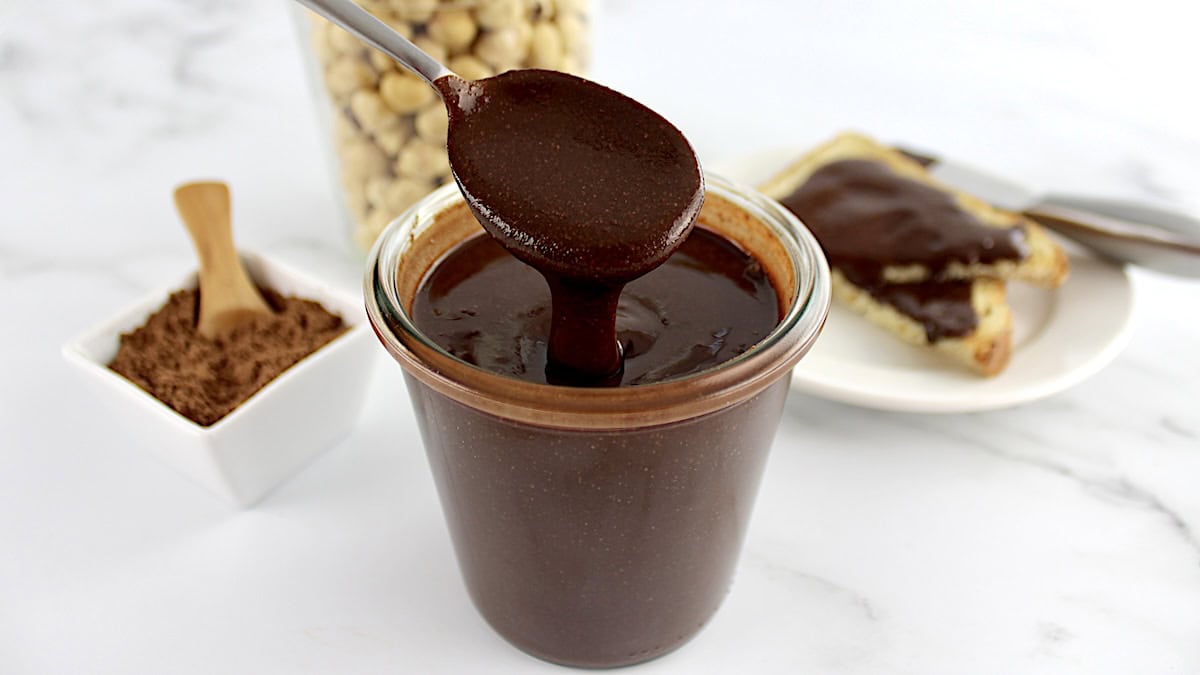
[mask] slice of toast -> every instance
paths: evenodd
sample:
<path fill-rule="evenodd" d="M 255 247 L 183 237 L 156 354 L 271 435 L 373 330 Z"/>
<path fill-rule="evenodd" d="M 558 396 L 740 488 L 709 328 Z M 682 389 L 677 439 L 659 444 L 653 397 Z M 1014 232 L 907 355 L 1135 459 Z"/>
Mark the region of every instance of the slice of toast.
<path fill-rule="evenodd" d="M 964 281 L 926 282 L 920 284 L 929 288 L 940 287 L 968 286 L 970 308 L 975 314 L 975 325 L 965 334 L 952 336 L 936 335 L 930 326 L 903 312 L 894 305 L 878 298 L 865 288 L 850 282 L 840 270 L 832 269 L 832 288 L 834 297 L 871 322 L 883 328 L 905 342 L 918 346 L 927 346 L 982 375 L 989 376 L 996 375 L 1004 369 L 1010 357 L 1012 325 L 1011 312 L 1006 299 L 1005 283 L 1001 280 L 985 278 Z M 897 284 L 891 288 L 903 287 L 907 285 Z"/>
<path fill-rule="evenodd" d="M 1060 283 L 1066 272 L 1066 258 L 1035 223 L 1024 231 L 1032 234 L 1027 259 L 984 266 L 950 265 L 940 276 L 977 276 L 959 279 L 931 280 L 933 270 L 919 270 L 911 266 L 888 265 L 879 272 L 879 278 L 862 278 L 863 269 L 840 269 L 834 260 L 832 277 L 834 297 L 873 323 L 889 331 L 904 342 L 933 349 L 983 376 L 992 376 L 1004 370 L 1011 353 L 1012 320 L 1003 279 L 977 275 L 981 272 L 1004 273 L 1050 285 Z M 945 188 L 929 177 L 921 165 L 894 151 L 858 134 L 844 134 L 793 163 L 759 189 L 777 200 L 794 193 L 821 166 L 845 159 L 866 159 L 879 162 L 895 172 L 953 194 L 960 207 L 987 225 L 1009 228 L 1022 224 L 1020 216 L 999 211 L 970 196 Z M 958 322 L 957 330 L 949 330 L 927 319 L 949 306 L 961 316 L 967 313 L 970 323 Z M 906 302 L 897 302 L 896 294 L 909 295 Z M 923 292 L 915 294 L 906 292 L 917 287 Z"/>
<path fill-rule="evenodd" d="M 1021 229 L 1016 238 L 1024 240 L 1025 254 L 1021 259 L 1001 259 L 990 262 L 952 260 L 938 269 L 914 261 L 897 261 L 886 266 L 881 273 L 886 282 L 905 283 L 937 279 L 969 279 L 980 277 L 1022 280 L 1043 287 L 1055 287 L 1065 280 L 1069 266 L 1065 252 L 1033 221 L 1018 214 L 997 209 L 977 198 L 944 185 L 932 177 L 919 162 L 858 133 L 844 133 L 808 153 L 760 186 L 760 191 L 782 202 L 798 190 L 822 167 L 844 160 L 865 160 L 881 164 L 897 176 L 921 183 L 952 196 L 958 208 L 974 217 L 979 224 L 1004 230 Z"/>

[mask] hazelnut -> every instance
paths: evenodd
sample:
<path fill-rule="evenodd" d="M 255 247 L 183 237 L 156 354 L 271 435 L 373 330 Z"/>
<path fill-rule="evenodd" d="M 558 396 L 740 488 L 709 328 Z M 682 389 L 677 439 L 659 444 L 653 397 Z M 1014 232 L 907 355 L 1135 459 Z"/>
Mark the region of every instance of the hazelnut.
<path fill-rule="evenodd" d="M 533 67 L 540 68 L 558 68 L 563 55 L 563 41 L 561 33 L 550 23 L 544 22 L 536 25 L 533 29 L 528 58 L 528 64 Z"/>
<path fill-rule="evenodd" d="M 394 60 L 389 56 L 375 49 L 370 49 L 368 52 L 368 61 L 377 74 L 382 74 L 392 70 L 396 70 L 397 66 Z"/>
<path fill-rule="evenodd" d="M 374 133 L 396 127 L 400 120 L 394 112 L 379 94 L 372 90 L 357 90 L 350 96 L 350 109 L 360 126 L 368 132 Z"/>
<path fill-rule="evenodd" d="M 440 11 L 431 19 L 426 28 L 430 37 L 443 45 L 448 53 L 461 53 L 470 47 L 478 32 L 478 27 L 467 10 L 459 9 Z"/>
<path fill-rule="evenodd" d="M 461 77 L 468 80 L 475 80 L 487 78 L 495 74 L 491 67 L 475 56 L 467 54 L 454 57 L 446 64 L 449 68 Z"/>
<path fill-rule="evenodd" d="M 351 34 L 339 27 L 331 23 L 327 23 L 327 33 L 329 43 L 333 51 L 339 54 L 354 56 L 359 56 L 364 48 L 364 44 Z"/>
<path fill-rule="evenodd" d="M 518 26 L 486 31 L 477 41 L 474 48 L 475 55 L 491 66 L 498 72 L 517 67 L 523 62 L 528 52 L 532 30 L 526 23 Z"/>
<path fill-rule="evenodd" d="M 393 179 L 387 175 L 382 175 L 369 178 L 365 184 L 364 194 L 366 199 L 374 210 L 382 207 L 384 199 L 383 195 L 388 186 L 392 183 Z"/>
<path fill-rule="evenodd" d="M 380 202 L 373 202 L 376 208 L 387 213 L 393 218 L 400 215 L 404 211 L 426 195 L 433 189 L 432 183 L 424 180 L 402 179 L 389 180 L 380 194 Z"/>
<path fill-rule="evenodd" d="M 391 158 L 395 158 L 399 153 L 411 136 L 405 125 L 398 125 L 395 128 L 375 133 L 373 136 L 375 143 Z"/>
<path fill-rule="evenodd" d="M 325 69 L 325 81 L 328 89 L 335 98 L 346 99 L 355 91 L 373 86 L 376 78 L 375 73 L 359 58 L 348 56 L 339 56 Z"/>
<path fill-rule="evenodd" d="M 329 40 L 329 33 L 328 22 L 314 15 L 311 21 L 311 40 L 315 54 L 319 62 L 323 64 L 329 62 L 336 57 L 336 52 Z"/>
<path fill-rule="evenodd" d="M 438 7 L 438 0 L 404 0 L 400 2 L 393 1 L 385 3 L 389 11 L 396 17 L 412 23 L 424 23 L 430 20 Z"/>
<path fill-rule="evenodd" d="M 583 75 L 585 70 L 585 63 L 579 59 L 572 55 L 565 55 L 560 61 L 557 69 L 563 72 L 578 75 Z"/>
<path fill-rule="evenodd" d="M 516 25 L 521 19 L 525 8 L 522 0 L 488 0 L 478 5 L 474 10 L 475 19 L 480 27 L 491 30 Z"/>
<path fill-rule="evenodd" d="M 556 0 L 557 11 L 560 15 L 569 14 L 586 15 L 588 10 L 588 0 Z"/>
<path fill-rule="evenodd" d="M 363 182 L 371 176 L 386 172 L 388 165 L 387 157 L 378 147 L 366 141 L 352 141 L 341 146 L 340 155 L 343 183 Z"/>
<path fill-rule="evenodd" d="M 414 118 L 414 124 L 417 135 L 427 142 L 441 146 L 445 146 L 448 126 L 448 117 L 439 100 L 422 111 Z"/>
<path fill-rule="evenodd" d="M 588 31 L 586 22 L 576 14 L 568 14 L 559 16 L 556 22 L 562 35 L 562 43 L 568 51 L 577 54 L 588 49 Z"/>
<path fill-rule="evenodd" d="M 429 103 L 435 96 L 433 90 L 419 78 L 407 72 L 396 72 L 386 73 L 381 80 L 379 90 L 381 97 L 391 109 L 400 114 L 415 113 Z"/>
<path fill-rule="evenodd" d="M 547 20 L 553 18 L 556 10 L 556 5 L 555 0 L 529 0 L 530 10 L 530 17 L 534 20 Z"/>
<path fill-rule="evenodd" d="M 395 164 L 396 173 L 404 177 L 429 180 L 436 176 L 449 171 L 449 160 L 445 148 L 416 138 L 407 143 L 402 149 Z"/>
<path fill-rule="evenodd" d="M 332 129 L 334 138 L 338 144 L 364 140 L 363 133 L 359 127 L 351 120 L 347 114 L 340 111 L 334 111 L 332 122 Z"/>
<path fill-rule="evenodd" d="M 363 226 L 356 231 L 355 236 L 356 240 L 366 248 L 370 248 L 378 237 L 391 221 L 396 214 L 392 214 L 387 211 L 376 209 L 370 212 L 363 222 Z"/>
<path fill-rule="evenodd" d="M 436 41 L 426 34 L 413 39 L 414 44 L 434 59 L 442 63 L 446 61 L 448 56 L 446 48 L 440 43 Z"/>

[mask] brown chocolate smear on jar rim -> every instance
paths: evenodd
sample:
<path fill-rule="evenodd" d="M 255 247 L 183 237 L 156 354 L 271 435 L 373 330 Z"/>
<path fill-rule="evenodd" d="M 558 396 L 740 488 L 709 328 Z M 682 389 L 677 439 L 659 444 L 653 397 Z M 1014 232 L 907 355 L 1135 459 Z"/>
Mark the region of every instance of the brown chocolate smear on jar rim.
<path fill-rule="evenodd" d="M 472 83 L 450 76 L 436 81 L 449 110 L 448 152 L 456 181 L 476 218 L 510 253 L 541 272 L 552 292 L 553 316 L 548 348 L 550 367 L 563 383 L 583 385 L 612 384 L 620 379 L 623 360 L 615 329 L 617 305 L 623 285 L 661 265 L 690 233 L 704 198 L 703 176 L 694 152 L 680 131 L 646 106 L 601 85 L 556 71 L 516 70 Z"/>

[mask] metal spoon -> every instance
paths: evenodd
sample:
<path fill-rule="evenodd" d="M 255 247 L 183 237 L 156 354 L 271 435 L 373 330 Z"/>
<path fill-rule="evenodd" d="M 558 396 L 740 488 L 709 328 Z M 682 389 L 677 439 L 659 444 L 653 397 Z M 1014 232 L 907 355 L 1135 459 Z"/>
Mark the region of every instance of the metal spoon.
<path fill-rule="evenodd" d="M 361 40 L 388 55 L 431 85 L 437 80 L 448 75 L 455 75 L 452 71 L 380 20 L 350 0 L 295 0 L 356 36 Z"/>

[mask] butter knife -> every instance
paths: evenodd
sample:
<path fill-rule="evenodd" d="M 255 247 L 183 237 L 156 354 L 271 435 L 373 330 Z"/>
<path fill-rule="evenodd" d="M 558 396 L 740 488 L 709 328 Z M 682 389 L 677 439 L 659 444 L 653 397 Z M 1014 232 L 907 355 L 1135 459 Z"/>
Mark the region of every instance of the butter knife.
<path fill-rule="evenodd" d="M 1200 220 L 1185 214 L 1137 202 L 1086 196 L 1038 192 L 1018 183 L 958 162 L 907 149 L 900 151 L 925 165 L 935 179 L 1007 210 L 1019 212 L 1041 224 L 1088 247 L 1105 257 L 1176 276 L 1200 278 Z"/>

